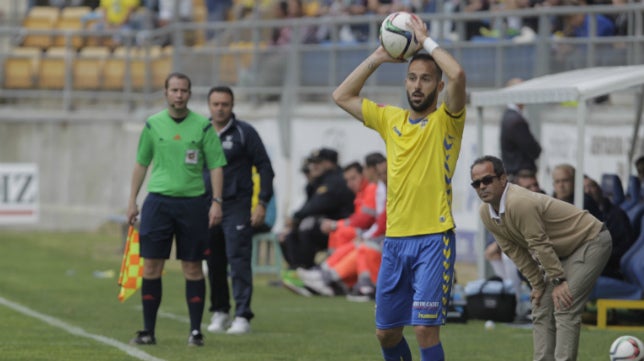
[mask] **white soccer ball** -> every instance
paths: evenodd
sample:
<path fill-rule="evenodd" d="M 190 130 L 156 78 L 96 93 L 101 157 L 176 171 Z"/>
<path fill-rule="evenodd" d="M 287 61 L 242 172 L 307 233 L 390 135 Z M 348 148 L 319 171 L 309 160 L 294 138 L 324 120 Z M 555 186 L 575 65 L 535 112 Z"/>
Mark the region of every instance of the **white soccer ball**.
<path fill-rule="evenodd" d="M 396 12 L 387 16 L 380 26 L 380 42 L 383 47 L 391 57 L 401 60 L 406 60 L 419 50 L 420 45 L 412 29 L 406 24 L 411 21 L 411 17 L 416 17 L 416 15 L 405 12 Z"/>
<path fill-rule="evenodd" d="M 644 345 L 641 340 L 636 337 L 628 335 L 624 335 L 617 338 L 612 344 L 610 348 L 610 360 L 613 361 L 625 360 L 634 361 L 644 361 Z"/>

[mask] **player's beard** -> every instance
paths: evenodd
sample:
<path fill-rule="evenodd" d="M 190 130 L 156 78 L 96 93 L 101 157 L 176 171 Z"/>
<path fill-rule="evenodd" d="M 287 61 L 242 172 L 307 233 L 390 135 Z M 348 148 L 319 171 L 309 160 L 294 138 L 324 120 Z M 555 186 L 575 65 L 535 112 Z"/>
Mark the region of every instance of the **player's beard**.
<path fill-rule="evenodd" d="M 420 104 L 416 105 L 413 102 L 411 98 L 411 94 L 407 93 L 408 102 L 411 108 L 416 112 L 421 113 L 425 111 L 431 106 L 433 105 L 436 98 L 437 90 L 437 86 Z"/>

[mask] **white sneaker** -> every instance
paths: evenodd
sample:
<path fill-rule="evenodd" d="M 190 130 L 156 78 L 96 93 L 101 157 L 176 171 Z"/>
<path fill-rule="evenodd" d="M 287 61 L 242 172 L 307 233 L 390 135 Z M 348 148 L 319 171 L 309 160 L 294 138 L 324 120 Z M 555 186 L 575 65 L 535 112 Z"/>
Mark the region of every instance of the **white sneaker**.
<path fill-rule="evenodd" d="M 235 317 L 235 318 L 232 323 L 230 328 L 225 332 L 228 334 L 234 334 L 236 335 L 248 333 L 250 332 L 250 325 L 249 321 L 245 318 L 241 317 Z"/>
<path fill-rule="evenodd" d="M 321 270 L 309 270 L 298 268 L 297 273 L 300 278 L 306 287 L 323 296 L 335 296 L 333 289 L 324 281 L 323 276 Z"/>
<path fill-rule="evenodd" d="M 222 312 L 215 312 L 211 318 L 211 322 L 207 329 L 209 332 L 216 333 L 222 333 L 226 331 L 226 327 L 228 323 L 229 319 L 229 314 Z"/>

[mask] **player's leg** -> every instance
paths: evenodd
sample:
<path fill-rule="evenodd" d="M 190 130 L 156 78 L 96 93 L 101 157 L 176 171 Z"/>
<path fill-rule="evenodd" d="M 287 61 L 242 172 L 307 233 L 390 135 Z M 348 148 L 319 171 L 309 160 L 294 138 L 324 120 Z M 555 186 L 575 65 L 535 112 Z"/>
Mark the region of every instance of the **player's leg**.
<path fill-rule="evenodd" d="M 532 306 L 533 340 L 533 359 L 536 361 L 550 361 L 554 360 L 554 355 L 556 335 L 556 331 L 554 315 L 554 306 L 552 298 L 552 285 L 546 283 L 546 287 L 540 300 L 538 307 Z"/>
<path fill-rule="evenodd" d="M 226 213 L 224 212 L 222 223 L 210 229 L 209 248 L 206 256 L 208 268 L 208 281 L 210 289 L 210 306 L 209 311 L 214 313 L 207 329 L 211 332 L 224 332 L 227 325 L 230 308 L 230 295 L 228 281 L 228 263 L 226 253 L 226 247 L 225 236 L 223 230 L 223 226 L 227 221 Z"/>
<path fill-rule="evenodd" d="M 232 292 L 235 303 L 235 317 L 227 333 L 234 334 L 240 334 L 250 332 L 250 326 L 249 322 L 254 316 L 251 307 L 251 302 L 253 290 L 252 257 L 252 240 L 253 232 L 250 222 L 251 199 L 247 198 L 228 203 L 226 203 L 226 211 L 228 219 L 226 223 L 223 227 L 226 243 L 226 252 L 230 269 L 230 275 L 232 287 Z"/>
<path fill-rule="evenodd" d="M 203 273 L 202 263 L 207 246 L 209 234 L 208 230 L 208 211 L 204 205 L 204 197 L 196 197 L 192 198 L 182 198 L 174 200 L 174 222 L 176 226 L 176 257 L 182 261 L 182 268 L 185 280 L 185 293 L 190 319 L 190 335 L 188 344 L 192 346 L 203 346 L 203 339 L 201 332 L 201 324 L 205 302 L 205 281 Z"/>
<path fill-rule="evenodd" d="M 612 243 L 609 232 L 605 231 L 588 243 L 580 247 L 562 263 L 569 288 L 573 298 L 573 304 L 566 309 L 555 311 L 554 315 L 557 329 L 556 343 L 554 356 L 556 360 L 576 360 L 579 343 L 581 319 L 588 298 L 607 262 L 611 252 Z"/>
<path fill-rule="evenodd" d="M 405 261 L 404 252 L 405 241 L 409 242 L 409 238 L 386 238 L 384 242 L 381 267 L 376 292 L 376 335 L 381 347 L 384 360 L 411 361 L 411 351 L 403 335 L 403 327 L 411 322 L 410 316 L 412 307 L 413 295 L 413 290 L 410 286 L 411 272 Z"/>
<path fill-rule="evenodd" d="M 445 357 L 440 338 L 440 327 L 445 323 L 446 319 L 449 298 L 454 275 L 455 249 L 455 234 L 451 231 L 441 233 L 422 236 L 409 246 L 418 248 L 412 251 L 418 255 L 413 266 L 414 272 L 414 293 L 412 313 L 412 322 L 420 349 L 422 361 L 443 361 Z"/>
<path fill-rule="evenodd" d="M 172 217 L 169 211 L 171 205 L 167 203 L 169 198 L 154 194 L 149 194 L 142 205 L 140 229 L 140 255 L 145 258 L 141 291 L 144 327 L 131 342 L 137 344 L 156 344 L 155 334 L 156 320 L 162 297 L 162 282 L 161 277 L 165 261 L 170 255 L 174 230 L 172 226 Z"/>

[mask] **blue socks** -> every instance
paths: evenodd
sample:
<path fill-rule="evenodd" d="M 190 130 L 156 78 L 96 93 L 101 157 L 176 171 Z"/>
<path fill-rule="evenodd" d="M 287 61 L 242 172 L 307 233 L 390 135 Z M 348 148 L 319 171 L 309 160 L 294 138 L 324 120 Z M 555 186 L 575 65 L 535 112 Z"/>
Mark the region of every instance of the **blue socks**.
<path fill-rule="evenodd" d="M 410 349 L 404 336 L 399 343 L 395 346 L 391 348 L 382 348 L 382 353 L 385 361 L 412 361 L 412 357 Z"/>
<path fill-rule="evenodd" d="M 437 345 L 426 348 L 420 348 L 421 358 L 422 361 L 445 361 L 444 351 L 440 342 Z"/>

